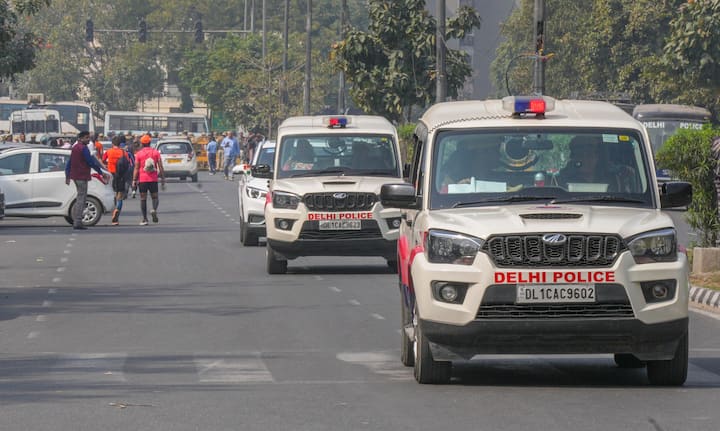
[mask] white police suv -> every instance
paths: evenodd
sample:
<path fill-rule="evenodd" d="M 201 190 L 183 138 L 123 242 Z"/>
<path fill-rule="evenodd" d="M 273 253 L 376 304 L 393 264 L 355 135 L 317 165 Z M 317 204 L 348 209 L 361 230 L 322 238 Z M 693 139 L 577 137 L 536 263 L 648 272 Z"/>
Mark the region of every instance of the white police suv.
<path fill-rule="evenodd" d="M 396 242 L 401 221 L 399 209 L 387 209 L 378 201 L 381 185 L 401 178 L 401 162 L 398 138 L 395 127 L 384 118 L 375 116 L 304 116 L 287 118 L 279 127 L 273 169 L 268 166 L 256 166 L 253 172 L 254 177 L 272 177 L 264 211 L 267 237 L 267 272 L 271 274 L 286 273 L 287 261 L 302 256 L 377 256 L 385 258 L 391 267 L 396 267 Z"/>
<path fill-rule="evenodd" d="M 402 301 L 402 363 L 413 368 L 419 383 L 442 383 L 451 380 L 453 360 L 469 359 L 478 354 L 613 354 L 619 367 L 646 367 L 650 383 L 658 385 L 682 385 L 686 378 L 688 359 L 688 267 L 685 254 L 678 249 L 673 221 L 659 209 L 690 203 L 692 190 L 688 183 L 666 183 L 658 190 L 650 144 L 645 127 L 618 108 L 605 102 L 510 97 L 500 100 L 439 103 L 427 110 L 415 130 L 415 148 L 409 183 L 384 185 L 381 192 L 382 207 L 402 209 L 401 233 L 398 240 L 399 272 Z"/>

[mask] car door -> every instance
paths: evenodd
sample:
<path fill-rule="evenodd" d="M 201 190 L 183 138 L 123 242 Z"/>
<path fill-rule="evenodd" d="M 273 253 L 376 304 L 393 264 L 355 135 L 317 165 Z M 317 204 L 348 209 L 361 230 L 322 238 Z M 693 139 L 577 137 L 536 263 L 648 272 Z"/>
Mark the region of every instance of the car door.
<path fill-rule="evenodd" d="M 68 208 L 76 192 L 76 188 L 73 184 L 65 185 L 65 166 L 70 156 L 70 152 L 50 152 L 40 151 L 36 153 L 38 162 L 36 171 L 32 173 L 33 191 L 33 202 L 36 215 L 57 215 L 64 212 L 64 209 Z"/>
<path fill-rule="evenodd" d="M 7 216 L 18 215 L 32 215 L 34 210 L 32 202 L 32 186 L 30 170 L 32 152 L 23 152 L 10 151 L 0 155 L 0 189 L 2 189 L 5 195 L 5 212 Z"/>

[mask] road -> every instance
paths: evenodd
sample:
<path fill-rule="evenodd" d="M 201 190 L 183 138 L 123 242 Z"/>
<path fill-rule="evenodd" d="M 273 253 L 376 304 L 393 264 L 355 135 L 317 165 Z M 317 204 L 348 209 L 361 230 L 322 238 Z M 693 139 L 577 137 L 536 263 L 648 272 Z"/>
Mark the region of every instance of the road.
<path fill-rule="evenodd" d="M 268 276 L 264 269 L 264 248 L 244 248 L 239 245 L 235 183 L 202 173 L 199 184 L 171 182 L 161 196 L 159 225 L 139 226 L 139 202 L 129 199 L 119 227 L 109 226 L 109 216 L 88 231 L 74 231 L 61 219 L 10 219 L 0 221 L 0 429 L 69 431 L 122 430 L 263 430 L 333 430 L 717 430 L 720 426 L 720 321 L 712 315 L 691 312 L 691 358 L 688 382 L 683 388 L 648 387 L 644 370 L 617 370 L 610 356 L 492 356 L 458 364 L 450 386 L 419 386 L 399 360 L 399 299 L 395 277 L 380 258 L 308 258 L 290 262 L 288 275 Z"/>

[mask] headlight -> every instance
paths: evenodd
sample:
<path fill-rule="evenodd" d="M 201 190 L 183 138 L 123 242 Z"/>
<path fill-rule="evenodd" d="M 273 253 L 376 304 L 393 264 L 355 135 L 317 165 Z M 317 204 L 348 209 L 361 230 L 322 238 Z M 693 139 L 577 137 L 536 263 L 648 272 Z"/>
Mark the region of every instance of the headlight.
<path fill-rule="evenodd" d="M 467 265 L 471 265 L 478 252 L 484 243 L 482 239 L 447 231 L 435 230 L 430 230 L 427 235 L 426 245 L 426 249 L 429 262 L 434 263 L 447 263 Z"/>
<path fill-rule="evenodd" d="M 676 233 L 674 229 L 670 228 L 649 232 L 638 235 L 630 239 L 628 243 L 628 247 L 636 263 L 668 262 L 677 260 L 677 246 Z"/>
<path fill-rule="evenodd" d="M 264 199 L 266 195 L 266 191 L 252 187 L 246 187 L 246 193 L 248 197 L 255 199 Z"/>
<path fill-rule="evenodd" d="M 273 205 L 275 208 L 288 209 L 296 209 L 300 201 L 300 197 L 294 194 L 283 192 L 276 192 L 278 191 L 272 193 Z"/>

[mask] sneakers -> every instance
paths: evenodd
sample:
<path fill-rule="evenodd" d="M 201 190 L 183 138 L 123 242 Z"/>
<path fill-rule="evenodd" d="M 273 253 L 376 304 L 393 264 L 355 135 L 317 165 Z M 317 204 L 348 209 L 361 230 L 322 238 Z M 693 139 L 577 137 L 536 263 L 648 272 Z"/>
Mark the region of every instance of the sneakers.
<path fill-rule="evenodd" d="M 134 190 L 133 189 L 131 197 L 134 198 L 136 198 L 136 191 Z"/>
<path fill-rule="evenodd" d="M 120 211 L 117 209 L 116 208 L 113 212 L 112 219 L 111 221 L 112 225 L 119 225 L 119 217 Z"/>
<path fill-rule="evenodd" d="M 87 230 L 88 228 L 82 225 L 77 225 L 79 226 L 73 226 L 73 229 L 76 230 Z"/>
<path fill-rule="evenodd" d="M 158 223 L 159 219 L 158 220 L 157 212 L 154 210 L 151 211 L 151 216 L 154 223 Z"/>
<path fill-rule="evenodd" d="M 148 221 L 147 219 L 143 219 L 140 223 L 141 226 L 145 226 L 148 225 Z"/>
<path fill-rule="evenodd" d="M 225 180 L 229 180 L 229 178 L 227 175 L 225 176 L 224 177 Z"/>

